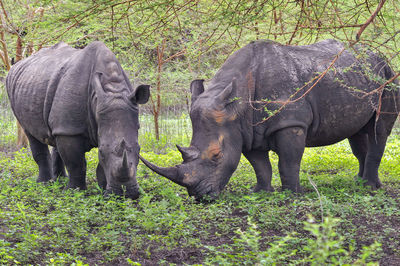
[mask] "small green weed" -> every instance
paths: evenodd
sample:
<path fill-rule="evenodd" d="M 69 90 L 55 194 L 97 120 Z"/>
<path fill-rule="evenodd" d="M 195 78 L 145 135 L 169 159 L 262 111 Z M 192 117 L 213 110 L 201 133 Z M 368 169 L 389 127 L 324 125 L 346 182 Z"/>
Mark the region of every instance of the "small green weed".
<path fill-rule="evenodd" d="M 352 181 L 358 166 L 346 142 L 326 147 L 306 150 L 302 164 L 301 182 L 306 192 L 301 195 L 279 191 L 280 181 L 277 167 L 278 159 L 274 153 L 270 154 L 273 170 L 273 185 L 277 191 L 272 193 L 250 193 L 256 182 L 254 171 L 246 159 L 242 158 L 238 167 L 224 191 L 216 201 L 208 204 L 196 203 L 187 193 L 185 189 L 154 173 L 139 162 L 137 178 L 141 188 L 141 197 L 135 201 L 113 197 L 104 200 L 96 181 L 97 149 L 86 154 L 88 191 L 64 190 L 66 179 L 47 184 L 36 184 L 37 168 L 27 148 L 11 154 L 0 154 L 0 264 L 90 265 L 95 264 L 213 264 L 226 265 L 339 264 L 370 265 L 400 258 L 399 248 L 400 192 L 398 153 L 400 149 L 400 137 L 392 136 L 389 140 L 380 171 L 384 189 L 372 192 Z M 180 153 L 175 149 L 160 145 L 159 149 L 163 154 L 145 151 L 153 145 L 144 143 L 142 137 L 141 142 L 144 157 L 161 166 L 170 166 L 182 162 Z M 309 179 L 313 181 L 318 191 L 310 184 Z"/>

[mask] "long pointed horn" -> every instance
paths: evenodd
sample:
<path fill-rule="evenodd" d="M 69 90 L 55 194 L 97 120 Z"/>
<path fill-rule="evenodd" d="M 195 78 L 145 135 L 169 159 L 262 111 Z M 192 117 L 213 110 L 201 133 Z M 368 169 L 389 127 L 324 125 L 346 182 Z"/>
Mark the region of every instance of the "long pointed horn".
<path fill-rule="evenodd" d="M 128 169 L 127 155 L 126 150 L 124 150 L 123 155 L 122 165 L 123 169 Z"/>
<path fill-rule="evenodd" d="M 127 154 L 125 150 L 123 153 L 122 163 L 120 167 L 118 167 L 114 173 L 117 177 L 117 180 L 120 182 L 126 182 L 132 177 L 132 173 L 131 175 L 130 170 L 128 165 Z"/>
<path fill-rule="evenodd" d="M 188 185 L 184 183 L 183 180 L 182 176 L 179 174 L 179 170 L 177 166 L 171 167 L 160 167 L 155 165 L 144 159 L 140 154 L 139 157 L 144 164 L 152 170 L 157 173 L 180 185 L 182 186 L 186 186 Z"/>

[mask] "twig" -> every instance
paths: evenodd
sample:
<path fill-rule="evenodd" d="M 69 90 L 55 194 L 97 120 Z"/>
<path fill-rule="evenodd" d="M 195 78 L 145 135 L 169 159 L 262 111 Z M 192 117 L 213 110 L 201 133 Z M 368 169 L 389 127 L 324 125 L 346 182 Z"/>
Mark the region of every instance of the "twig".
<path fill-rule="evenodd" d="M 356 36 L 356 40 L 357 42 L 360 41 L 360 37 L 363 32 L 366 28 L 374 19 L 383 6 L 386 1 L 387 0 L 381 0 L 376 10 L 375 11 L 365 23 L 361 27 L 358 32 Z"/>
<path fill-rule="evenodd" d="M 308 173 L 307 172 L 307 176 L 309 181 L 313 187 L 317 194 L 319 199 L 321 211 L 321 219 L 323 222 L 324 218 L 324 211 L 323 207 L 322 198 L 320 194 L 316 185 L 310 177 Z"/>

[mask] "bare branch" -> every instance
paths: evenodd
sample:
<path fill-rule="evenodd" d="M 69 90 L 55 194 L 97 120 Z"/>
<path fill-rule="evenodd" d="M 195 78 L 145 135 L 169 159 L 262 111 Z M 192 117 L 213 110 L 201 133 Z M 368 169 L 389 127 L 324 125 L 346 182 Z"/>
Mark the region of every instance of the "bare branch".
<path fill-rule="evenodd" d="M 363 25 L 358 32 L 356 36 L 356 40 L 357 42 L 360 41 L 360 37 L 361 35 L 367 27 L 374 19 L 383 6 L 386 1 L 387 0 L 381 0 L 376 10 L 375 11 Z"/>

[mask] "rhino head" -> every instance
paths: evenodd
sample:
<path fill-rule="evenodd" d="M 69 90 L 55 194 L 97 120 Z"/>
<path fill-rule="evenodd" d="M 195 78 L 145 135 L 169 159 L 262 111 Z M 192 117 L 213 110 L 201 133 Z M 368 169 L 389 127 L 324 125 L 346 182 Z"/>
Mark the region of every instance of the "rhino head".
<path fill-rule="evenodd" d="M 127 189 L 124 196 L 135 199 L 139 197 L 139 190 L 136 178 L 136 172 L 140 147 L 138 143 L 138 131 L 139 127 L 138 114 L 138 104 L 143 104 L 147 102 L 150 94 L 148 85 L 140 85 L 134 90 L 125 74 L 119 64 L 111 61 L 103 73 L 95 72 L 92 78 L 92 91 L 95 107 L 93 111 L 97 127 L 97 133 L 99 160 L 99 165 L 97 169 L 97 176 L 99 184 L 105 190 L 105 194 L 113 193 L 119 195 L 124 194 L 123 188 Z"/>
<path fill-rule="evenodd" d="M 184 147 L 176 146 L 182 155 L 183 163 L 172 167 L 159 167 L 140 157 L 144 164 L 157 173 L 182 186 L 186 187 L 190 196 L 194 196 L 198 200 L 211 200 L 217 197 L 220 192 L 225 186 L 238 165 L 241 155 L 243 143 L 243 133 L 241 123 L 241 118 L 243 113 L 240 109 L 240 101 L 232 100 L 232 96 L 236 90 L 236 80 L 234 79 L 229 85 L 223 88 L 204 91 L 203 80 L 196 80 L 191 83 L 192 102 L 191 106 L 190 115 L 193 131 L 190 147 Z"/>

